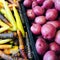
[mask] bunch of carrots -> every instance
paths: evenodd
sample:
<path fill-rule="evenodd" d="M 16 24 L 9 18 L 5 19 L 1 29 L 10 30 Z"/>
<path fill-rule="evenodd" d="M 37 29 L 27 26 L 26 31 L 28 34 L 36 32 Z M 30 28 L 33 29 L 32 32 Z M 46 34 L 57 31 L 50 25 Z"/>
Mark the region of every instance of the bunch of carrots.
<path fill-rule="evenodd" d="M 30 47 L 28 34 L 24 29 L 24 28 L 21 17 L 19 14 L 18 8 L 19 10 L 20 6 L 19 8 L 19 2 L 21 1 L 17 0 L 0 0 L 0 57 L 6 60 L 20 60 L 18 59 L 23 60 L 33 59 L 32 58 L 31 51 Z M 26 46 L 28 47 L 25 48 L 24 40 L 26 42 Z M 27 49 L 27 52 L 24 50 Z"/>

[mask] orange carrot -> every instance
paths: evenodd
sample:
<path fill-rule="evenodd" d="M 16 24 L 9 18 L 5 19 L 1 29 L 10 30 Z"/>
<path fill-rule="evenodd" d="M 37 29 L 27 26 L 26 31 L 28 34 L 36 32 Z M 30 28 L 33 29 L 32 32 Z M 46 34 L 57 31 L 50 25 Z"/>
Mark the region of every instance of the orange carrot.
<path fill-rule="evenodd" d="M 27 56 L 24 49 L 25 49 L 22 36 L 20 31 L 18 29 L 17 32 L 19 40 L 19 46 L 20 52 L 23 58 L 26 59 L 27 59 Z"/>

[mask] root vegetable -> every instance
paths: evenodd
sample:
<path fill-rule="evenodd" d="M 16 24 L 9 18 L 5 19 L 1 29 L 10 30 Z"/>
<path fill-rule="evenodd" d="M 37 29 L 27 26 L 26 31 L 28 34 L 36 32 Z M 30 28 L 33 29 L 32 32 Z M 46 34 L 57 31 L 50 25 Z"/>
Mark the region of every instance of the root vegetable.
<path fill-rule="evenodd" d="M 48 47 L 48 45 L 43 38 L 39 37 L 36 42 L 35 47 L 36 45 L 36 49 L 38 53 L 38 54 L 42 55 L 47 51 Z"/>
<path fill-rule="evenodd" d="M 44 9 L 43 8 L 39 6 L 35 6 L 33 9 L 33 12 L 38 16 L 45 14 L 44 13 Z"/>
<path fill-rule="evenodd" d="M 60 11 L 60 0 L 55 0 L 54 4 L 55 2 L 55 8 Z"/>
<path fill-rule="evenodd" d="M 55 42 L 60 45 L 60 30 L 58 30 L 55 38 Z"/>
<path fill-rule="evenodd" d="M 58 60 L 56 55 L 55 52 L 51 51 L 47 51 L 49 52 L 46 52 L 43 58 L 43 60 Z"/>
<path fill-rule="evenodd" d="M 41 26 L 38 24 L 33 23 L 30 29 L 31 29 L 32 33 L 36 35 L 40 34 L 41 32 Z"/>
<path fill-rule="evenodd" d="M 53 5 L 53 1 L 51 0 L 46 0 L 44 1 L 42 6 L 46 9 L 48 9 L 52 7 Z"/>
<path fill-rule="evenodd" d="M 51 41 L 54 36 L 55 36 L 56 30 L 56 28 L 51 24 L 44 24 L 41 28 L 41 32 L 43 37 L 46 39 L 47 39 Z M 51 39 L 51 40 L 50 40 L 50 39 Z"/>
<path fill-rule="evenodd" d="M 27 11 L 27 15 L 29 19 L 33 20 L 35 17 L 35 15 L 32 9 L 28 9 Z"/>
<path fill-rule="evenodd" d="M 32 4 L 32 8 L 33 8 L 38 5 L 37 1 L 33 1 Z"/>
<path fill-rule="evenodd" d="M 60 22 L 58 21 L 49 21 L 46 23 L 51 24 L 56 28 L 60 28 Z"/>
<path fill-rule="evenodd" d="M 30 0 L 24 0 L 23 5 L 28 8 L 31 7 L 32 1 Z"/>
<path fill-rule="evenodd" d="M 60 46 L 55 42 L 53 42 L 49 44 L 50 48 L 50 50 L 52 50 L 57 53 L 60 53 Z"/>
<path fill-rule="evenodd" d="M 49 20 L 55 20 L 56 19 L 58 15 L 58 11 L 55 9 L 48 9 L 46 12 L 46 19 Z"/>
<path fill-rule="evenodd" d="M 39 5 L 43 4 L 44 0 L 36 0 Z"/>
<path fill-rule="evenodd" d="M 35 23 L 39 24 L 43 24 L 47 21 L 46 20 L 45 16 L 39 16 L 35 18 Z"/>

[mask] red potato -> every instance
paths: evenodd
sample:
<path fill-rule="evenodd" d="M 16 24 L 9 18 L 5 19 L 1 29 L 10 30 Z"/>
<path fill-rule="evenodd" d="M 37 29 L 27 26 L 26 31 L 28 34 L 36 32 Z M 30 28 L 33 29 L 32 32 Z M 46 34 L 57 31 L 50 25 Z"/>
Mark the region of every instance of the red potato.
<path fill-rule="evenodd" d="M 55 42 L 60 45 L 60 30 L 58 30 L 55 38 Z"/>
<path fill-rule="evenodd" d="M 32 2 L 37 0 L 31 0 Z"/>
<path fill-rule="evenodd" d="M 47 50 L 48 49 L 48 45 L 43 38 L 39 37 L 36 41 L 36 44 L 35 44 L 37 52 L 39 55 L 43 55 Z"/>
<path fill-rule="evenodd" d="M 27 11 L 27 15 L 29 19 L 33 20 L 35 17 L 35 15 L 32 9 L 28 9 Z"/>
<path fill-rule="evenodd" d="M 43 37 L 44 38 L 49 40 L 50 42 L 55 35 L 56 31 L 56 28 L 51 24 L 44 24 L 41 28 L 41 33 Z M 50 40 L 50 39 L 51 39 L 51 40 Z"/>
<path fill-rule="evenodd" d="M 58 59 L 54 51 L 47 51 L 44 56 L 43 59 L 44 60 L 58 60 Z"/>
<path fill-rule="evenodd" d="M 60 0 L 55 0 L 54 4 L 55 2 L 55 8 L 60 11 Z"/>
<path fill-rule="evenodd" d="M 32 4 L 32 1 L 30 0 L 24 0 L 23 5 L 28 8 L 30 8 Z"/>
<path fill-rule="evenodd" d="M 39 5 L 43 4 L 44 0 L 36 0 Z"/>
<path fill-rule="evenodd" d="M 55 1 L 56 0 L 52 0 L 53 4 Z"/>
<path fill-rule="evenodd" d="M 55 42 L 53 42 L 49 44 L 50 50 L 52 50 L 57 53 L 60 53 L 60 45 L 59 45 Z"/>
<path fill-rule="evenodd" d="M 32 8 L 33 8 L 38 5 L 37 1 L 33 1 L 32 4 Z"/>
<path fill-rule="evenodd" d="M 58 11 L 55 9 L 48 9 L 46 12 L 46 19 L 49 20 L 55 20 L 56 19 L 58 15 Z"/>
<path fill-rule="evenodd" d="M 45 14 L 44 13 L 44 9 L 43 8 L 39 6 L 35 6 L 33 9 L 34 13 L 38 16 Z"/>
<path fill-rule="evenodd" d="M 41 25 L 34 23 L 33 23 L 30 29 L 31 29 L 31 30 L 33 34 L 37 35 L 41 33 Z"/>
<path fill-rule="evenodd" d="M 43 3 L 42 7 L 46 9 L 52 8 L 53 5 L 53 1 L 51 0 L 45 0 Z"/>
<path fill-rule="evenodd" d="M 47 21 L 46 20 L 45 16 L 39 16 L 35 18 L 35 23 L 39 24 L 43 24 Z"/>
<path fill-rule="evenodd" d="M 46 23 L 51 24 L 56 28 L 60 28 L 60 21 L 49 21 Z"/>

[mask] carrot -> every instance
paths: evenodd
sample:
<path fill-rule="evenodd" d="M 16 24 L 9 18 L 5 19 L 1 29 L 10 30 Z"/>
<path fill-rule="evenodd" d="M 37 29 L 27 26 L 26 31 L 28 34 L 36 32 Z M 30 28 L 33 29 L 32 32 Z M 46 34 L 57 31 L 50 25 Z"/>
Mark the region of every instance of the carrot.
<path fill-rule="evenodd" d="M 8 19 L 5 9 L 1 8 L 0 11 L 0 13 L 4 15 L 4 17 Z"/>
<path fill-rule="evenodd" d="M 25 49 L 22 36 L 20 31 L 18 29 L 17 31 L 19 42 L 19 46 L 20 52 L 23 58 L 26 59 L 27 59 L 27 56 L 25 52 Z"/>
<path fill-rule="evenodd" d="M 3 3 L 1 1 L 0 3 L 0 8 L 4 7 L 3 6 Z"/>
<path fill-rule="evenodd" d="M 0 19 L 4 22 L 11 27 L 12 27 L 12 24 L 8 21 L 7 20 L 1 13 L 0 15 Z"/>
<path fill-rule="evenodd" d="M 10 54 L 14 54 L 18 52 L 18 46 L 14 46 L 13 48 L 9 49 L 4 49 L 4 53 L 9 55 Z"/>
<path fill-rule="evenodd" d="M 17 30 L 16 25 L 16 23 L 11 11 L 8 6 L 8 5 L 5 0 L 2 0 L 3 5 L 5 9 L 7 17 L 9 21 L 12 25 L 13 26 L 11 30 L 16 31 Z"/>
<path fill-rule="evenodd" d="M 23 36 L 24 37 L 25 37 L 25 33 L 24 28 L 22 23 L 21 18 L 19 15 L 18 11 L 17 10 L 14 5 L 13 8 L 14 15 L 16 19 L 17 27 L 20 32 L 21 30 L 21 32 Z"/>
<path fill-rule="evenodd" d="M 9 29 L 10 27 L 1 20 L 0 21 L 0 26 L 2 26 L 0 29 L 0 33 L 1 33 Z"/>
<path fill-rule="evenodd" d="M 12 45 L 3 44 L 5 45 L 0 45 L 0 49 L 8 49 L 12 48 Z"/>
<path fill-rule="evenodd" d="M 6 60 L 12 60 L 14 59 L 10 56 L 5 54 L 0 50 L 0 57 Z"/>
<path fill-rule="evenodd" d="M 0 45 L 11 41 L 13 39 L 0 39 Z"/>
<path fill-rule="evenodd" d="M 0 28 L 0 33 L 4 32 L 10 28 L 8 27 L 4 27 Z"/>
<path fill-rule="evenodd" d="M 11 54 L 10 49 L 4 49 L 4 53 L 8 55 L 10 55 Z"/>
<path fill-rule="evenodd" d="M 3 37 L 4 39 L 9 38 L 7 39 L 12 38 L 13 38 L 17 37 L 17 33 L 15 32 L 9 32 L 7 33 L 1 33 L 0 36 L 1 40 Z"/>
<path fill-rule="evenodd" d="M 0 18 L 0 26 L 9 27 L 7 24 L 5 24 Z"/>

